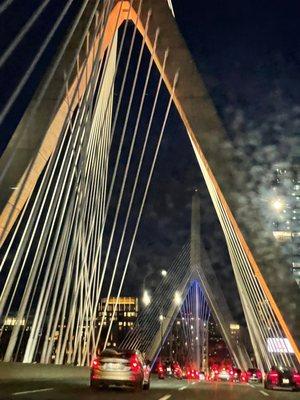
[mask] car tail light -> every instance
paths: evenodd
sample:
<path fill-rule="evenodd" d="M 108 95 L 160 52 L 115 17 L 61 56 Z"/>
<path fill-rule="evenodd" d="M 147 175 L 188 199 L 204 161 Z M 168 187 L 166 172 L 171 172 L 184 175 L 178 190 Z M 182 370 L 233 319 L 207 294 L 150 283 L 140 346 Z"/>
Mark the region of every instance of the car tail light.
<path fill-rule="evenodd" d="M 256 375 L 258 379 L 261 379 L 262 378 L 262 374 L 261 371 L 257 370 L 259 371 L 256 371 Z"/>
<path fill-rule="evenodd" d="M 273 384 L 278 382 L 278 376 L 279 378 L 278 372 L 274 371 L 276 372 L 271 372 L 268 374 L 268 378 L 270 379 L 272 384 Z"/>
<path fill-rule="evenodd" d="M 293 378 L 294 382 L 298 385 L 300 385 L 300 373 L 298 372 L 294 372 L 293 374 Z"/>
<path fill-rule="evenodd" d="M 100 362 L 98 358 L 95 358 L 92 362 L 92 368 L 94 369 L 99 368 L 100 364 Z"/>
<path fill-rule="evenodd" d="M 140 372 L 140 364 L 137 356 L 135 354 L 131 356 L 130 361 L 130 365 L 131 371 L 136 372 Z"/>

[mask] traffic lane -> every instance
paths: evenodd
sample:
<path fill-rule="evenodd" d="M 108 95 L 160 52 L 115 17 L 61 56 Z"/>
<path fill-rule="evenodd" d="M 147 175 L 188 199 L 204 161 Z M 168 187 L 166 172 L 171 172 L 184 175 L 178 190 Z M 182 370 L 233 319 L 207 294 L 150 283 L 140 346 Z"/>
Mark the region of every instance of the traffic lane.
<path fill-rule="evenodd" d="M 296 392 L 277 390 L 270 391 L 263 388 L 263 385 L 253 385 L 232 383 L 218 382 L 201 382 L 194 385 L 194 391 L 197 392 L 197 396 L 195 398 L 199 399 L 200 398 L 204 400 L 262 400 L 266 399 L 275 400 L 299 400 L 299 393 Z M 190 399 L 187 396 L 186 399 Z M 191 399 L 195 399 L 192 396 Z"/>
<path fill-rule="evenodd" d="M 74 381 L 70 380 L 66 381 L 42 381 L 44 380 L 26 382 L 22 381 L 4 382 L 0 382 L 0 400 L 33 400 L 37 399 L 46 400 L 97 400 L 101 399 L 106 400 L 139 400 L 143 399 L 156 400 L 232 400 L 261 400 L 269 397 L 270 400 L 292 400 L 299 399 L 299 393 L 295 393 L 279 391 L 265 391 L 261 385 L 251 385 L 226 383 L 204 382 L 188 382 L 184 380 L 180 381 L 173 379 L 158 380 L 154 377 L 151 383 L 150 391 L 134 392 L 130 389 L 125 390 L 116 388 L 96 391 L 90 389 L 86 379 Z"/>
<path fill-rule="evenodd" d="M 146 398 L 150 400 L 157 400 L 166 395 L 166 390 L 172 389 L 177 390 L 176 381 L 171 380 L 167 382 L 163 382 L 159 381 L 154 378 L 149 391 L 134 392 L 131 388 L 110 388 L 107 390 L 92 390 L 89 386 L 89 382 L 87 379 L 67 380 L 36 380 L 26 381 L 22 380 L 0 381 L 0 400 L 33 400 L 37 399 L 42 400 L 94 400 L 98 399 L 117 400 L 121 399 L 128 400 L 141 400 Z"/>

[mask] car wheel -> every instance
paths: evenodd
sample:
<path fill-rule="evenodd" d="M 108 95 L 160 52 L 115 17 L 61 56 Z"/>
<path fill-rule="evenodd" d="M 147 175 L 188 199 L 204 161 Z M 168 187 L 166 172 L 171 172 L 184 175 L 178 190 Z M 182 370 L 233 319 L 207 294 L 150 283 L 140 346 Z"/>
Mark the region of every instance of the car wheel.
<path fill-rule="evenodd" d="M 93 380 L 90 380 L 90 386 L 91 390 L 95 391 L 96 390 L 98 389 L 98 384 L 97 386 Z"/>
<path fill-rule="evenodd" d="M 273 389 L 272 385 L 271 385 L 266 381 L 265 380 L 264 387 L 264 388 L 268 390 L 272 390 Z"/>
<path fill-rule="evenodd" d="M 134 387 L 134 391 L 138 392 L 142 390 L 143 388 L 143 382 L 140 382 L 136 383 Z"/>

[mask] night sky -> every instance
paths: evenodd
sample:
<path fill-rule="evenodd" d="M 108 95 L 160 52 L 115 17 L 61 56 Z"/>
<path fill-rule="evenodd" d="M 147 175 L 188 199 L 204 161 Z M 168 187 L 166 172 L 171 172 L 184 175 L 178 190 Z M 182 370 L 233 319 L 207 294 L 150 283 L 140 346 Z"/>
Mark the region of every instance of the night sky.
<path fill-rule="evenodd" d="M 238 0 L 217 1 L 173 0 L 174 10 L 179 27 L 202 75 L 230 138 L 237 152 L 246 153 L 253 162 L 252 179 L 262 197 L 266 195 L 271 166 L 276 162 L 289 160 L 296 147 L 300 129 L 300 45 L 299 4 L 295 1 L 270 0 L 245 2 Z M 202 237 L 233 312 L 238 321 L 242 319 L 239 301 L 235 294 L 230 263 L 222 233 L 203 181 L 187 135 L 175 109 L 172 109 L 169 123 L 164 138 L 131 262 L 131 266 L 125 284 L 124 294 L 139 294 L 145 272 L 167 268 L 182 246 L 189 238 L 191 197 L 194 189 L 199 188 L 201 200 Z M 45 33 L 59 12 L 61 5 L 59 1 L 52 1 L 53 5 L 41 21 L 22 49 L 24 57 L 12 58 L 6 69 L 1 70 L 1 87 L 0 100 L 1 108 L 26 63 L 29 51 L 35 52 L 36 38 Z M 42 61 L 35 77 L 25 89 L 23 97 L 1 129 L 0 152 L 4 149 L 8 137 L 33 90 L 67 26 L 67 19 L 65 25 Z M 13 19 L 7 18 L 1 25 L 1 50 L 6 48 L 7 44 L 31 12 L 32 2 L 24 1 Z M 155 287 L 159 278 L 154 274 L 148 286 Z"/>
<path fill-rule="evenodd" d="M 251 184 L 255 185 L 265 210 L 266 224 L 270 222 L 270 212 L 265 206 L 265 200 L 270 193 L 271 168 L 274 164 L 287 161 L 298 151 L 299 156 L 300 120 L 300 29 L 299 22 L 300 10 L 298 2 L 264 1 L 243 2 L 234 0 L 220 2 L 215 0 L 207 2 L 173 0 L 174 9 L 177 22 L 211 95 L 228 134 L 237 152 L 247 154 L 252 163 Z M 213 264 L 236 318 L 241 319 L 239 300 L 232 294 L 234 289 L 230 264 L 222 234 L 202 179 L 189 142 L 182 126 L 178 125 L 174 114 L 174 121 L 165 137 L 147 206 L 144 221 L 136 248 L 134 261 L 140 266 L 146 262 L 153 269 L 160 265 L 164 265 L 176 251 L 181 241 L 188 239 L 191 195 L 193 188 L 199 187 L 202 199 L 202 236 L 206 247 L 209 251 Z M 147 257 L 145 247 L 150 250 L 151 258 Z M 168 171 L 164 171 L 164 165 L 168 165 Z"/>

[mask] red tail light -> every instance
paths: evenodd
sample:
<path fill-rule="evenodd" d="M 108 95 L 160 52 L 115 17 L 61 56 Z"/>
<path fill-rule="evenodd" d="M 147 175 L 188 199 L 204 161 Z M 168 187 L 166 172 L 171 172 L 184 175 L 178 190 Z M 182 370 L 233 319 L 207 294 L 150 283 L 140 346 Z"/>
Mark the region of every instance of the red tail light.
<path fill-rule="evenodd" d="M 136 372 L 140 372 L 141 368 L 138 358 L 135 354 L 131 356 L 130 361 L 130 365 L 131 371 Z"/>
<path fill-rule="evenodd" d="M 276 384 L 278 381 L 279 376 L 278 372 L 274 371 L 273 371 L 268 374 L 268 378 L 269 378 L 272 384 Z"/>
<path fill-rule="evenodd" d="M 300 385 L 300 373 L 296 372 L 293 373 L 293 378 L 294 382 L 298 385 Z"/>
<path fill-rule="evenodd" d="M 262 378 L 262 374 L 261 371 L 258 370 L 256 373 L 257 378 L 260 379 Z"/>
<path fill-rule="evenodd" d="M 98 358 L 95 358 L 92 362 L 92 368 L 99 368 L 100 364 L 100 362 Z"/>

